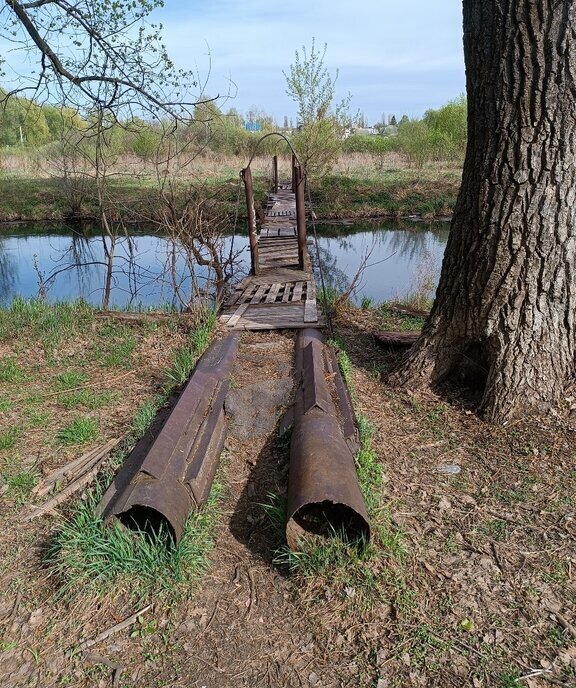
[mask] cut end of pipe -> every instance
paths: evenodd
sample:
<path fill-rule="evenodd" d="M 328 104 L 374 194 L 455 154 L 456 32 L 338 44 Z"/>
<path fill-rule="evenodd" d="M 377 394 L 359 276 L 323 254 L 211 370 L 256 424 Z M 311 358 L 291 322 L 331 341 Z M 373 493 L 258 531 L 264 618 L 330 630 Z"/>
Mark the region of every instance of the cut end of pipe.
<path fill-rule="evenodd" d="M 347 542 L 353 542 L 362 539 L 366 541 L 370 539 L 370 527 L 365 518 L 348 505 L 327 500 L 325 501 L 306 504 L 293 513 L 286 525 L 286 536 L 289 547 L 293 550 L 298 549 L 300 539 L 306 535 L 310 535 L 328 538 L 339 536 Z"/>
<path fill-rule="evenodd" d="M 172 525 L 165 515 L 152 507 L 140 505 L 135 505 L 127 510 L 116 514 L 116 517 L 120 522 L 125 527 L 136 532 L 145 534 L 155 539 L 164 534 L 168 536 L 168 540 L 175 544 L 178 539 Z"/>

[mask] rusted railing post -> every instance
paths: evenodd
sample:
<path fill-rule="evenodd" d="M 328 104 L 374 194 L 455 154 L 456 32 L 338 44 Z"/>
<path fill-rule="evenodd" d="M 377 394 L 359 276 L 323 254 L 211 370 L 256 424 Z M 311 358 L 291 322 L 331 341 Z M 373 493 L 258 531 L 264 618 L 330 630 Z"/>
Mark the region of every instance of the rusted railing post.
<path fill-rule="evenodd" d="M 256 218 L 254 206 L 254 202 L 252 176 L 250 166 L 242 170 L 241 175 L 244 181 L 246 201 L 249 235 L 251 258 L 251 271 L 253 275 L 259 275 L 259 267 L 258 248 L 256 228 Z"/>
<path fill-rule="evenodd" d="M 274 154 L 273 159 L 273 189 L 274 193 L 278 193 L 279 187 L 278 163 L 278 156 Z"/>
<path fill-rule="evenodd" d="M 306 228 L 305 190 L 305 176 L 302 172 L 300 165 L 296 164 L 295 167 L 296 193 L 296 218 L 297 224 L 298 252 L 299 266 L 301 270 L 307 269 L 307 251 Z"/>
<path fill-rule="evenodd" d="M 297 160 L 295 154 L 292 154 L 292 174 L 291 178 L 292 184 L 292 192 L 296 194 L 296 174 Z"/>

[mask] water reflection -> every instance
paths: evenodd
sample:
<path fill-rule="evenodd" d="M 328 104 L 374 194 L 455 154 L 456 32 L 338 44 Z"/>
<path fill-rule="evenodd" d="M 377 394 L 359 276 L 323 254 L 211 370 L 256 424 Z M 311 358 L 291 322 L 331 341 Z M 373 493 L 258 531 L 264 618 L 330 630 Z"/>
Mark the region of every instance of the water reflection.
<path fill-rule="evenodd" d="M 413 224 L 401 226 L 389 223 L 378 227 L 370 226 L 354 227 L 354 232 L 348 227 L 323 225 L 319 236 L 320 260 L 326 284 L 341 292 L 349 290 L 357 277 L 351 297 L 358 304 L 365 295 L 376 302 L 406 297 L 430 284 L 433 290 L 438 282 L 443 254 L 450 229 L 446 223 L 431 225 Z"/>
<path fill-rule="evenodd" d="M 360 265 L 365 261 L 366 266 L 352 296 L 357 303 L 365 296 L 380 301 L 404 296 L 412 289 L 423 273 L 430 273 L 437 280 L 448 233 L 448 225 L 404 225 L 388 223 L 378 226 L 322 225 L 318 227 L 320 261 L 327 286 L 343 292 L 349 288 Z M 106 249 L 102 235 L 96 231 L 79 232 L 65 226 L 9 226 L 0 238 L 0 302 L 7 305 L 15 295 L 30 297 L 41 295 L 51 301 L 67 300 L 80 297 L 95 305 L 102 304 L 107 264 Z M 114 249 L 110 304 L 119 307 L 155 307 L 167 304 L 179 309 L 198 293 L 210 291 L 211 267 L 198 265 L 186 248 L 150 231 L 130 229 L 130 234 L 118 237 Z M 233 246 L 233 254 L 237 253 L 235 279 L 245 275 L 250 263 L 246 235 L 220 239 L 216 250 L 225 262 Z M 309 238 L 313 262 L 317 262 L 315 242 Z"/>
<path fill-rule="evenodd" d="M 6 242 L 3 236 L 0 240 L 0 301 L 4 302 L 11 299 L 16 287 L 18 276 L 18 265 L 13 256 L 6 248 Z"/>

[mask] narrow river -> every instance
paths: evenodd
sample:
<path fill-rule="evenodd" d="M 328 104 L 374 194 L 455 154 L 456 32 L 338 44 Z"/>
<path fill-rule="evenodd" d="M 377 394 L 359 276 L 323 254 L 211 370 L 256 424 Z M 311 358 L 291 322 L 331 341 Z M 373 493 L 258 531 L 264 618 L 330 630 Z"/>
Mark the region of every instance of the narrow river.
<path fill-rule="evenodd" d="M 432 291 L 438 279 L 441 262 L 448 234 L 448 224 L 427 225 L 420 223 L 383 223 L 367 225 L 318 225 L 318 252 L 326 285 L 340 291 L 348 290 L 360 267 L 364 264 L 351 297 L 357 305 L 366 297 L 375 302 L 406 297 L 415 292 Z M 66 226 L 10 225 L 0 231 L 0 303 L 8 305 L 15 296 L 32 297 L 42 294 L 50 301 L 64 301 L 80 297 L 95 305 L 101 305 L 106 268 L 106 254 L 100 233 L 86 231 L 79 233 Z M 149 308 L 170 305 L 176 307 L 191 293 L 193 280 L 199 289 L 207 289 L 208 268 L 192 264 L 186 252 L 163 236 L 149 231 L 130 229 L 130 237 L 120 237 L 116 243 L 110 304 L 116 307 Z M 229 257 L 231 248 L 238 256 L 235 265 L 235 279 L 245 274 L 249 263 L 247 236 L 224 237 L 217 247 L 222 256 Z M 313 262 L 318 263 L 316 246 L 312 236 L 309 241 Z"/>

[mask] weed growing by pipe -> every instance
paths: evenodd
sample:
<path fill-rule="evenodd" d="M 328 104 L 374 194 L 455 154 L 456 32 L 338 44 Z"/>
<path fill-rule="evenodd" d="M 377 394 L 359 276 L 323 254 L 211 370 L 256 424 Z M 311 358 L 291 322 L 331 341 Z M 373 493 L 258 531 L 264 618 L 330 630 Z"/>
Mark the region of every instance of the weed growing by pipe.
<path fill-rule="evenodd" d="M 127 593 L 139 604 L 153 596 L 155 601 L 171 602 L 189 597 L 193 595 L 208 564 L 208 555 L 214 544 L 214 531 L 220 517 L 219 498 L 223 487 L 216 480 L 207 505 L 191 515 L 187 521 L 184 534 L 176 546 L 168 529 L 160 527 L 155 533 L 139 533 L 123 528 L 117 521 L 111 527 L 105 526 L 101 518 L 95 516 L 95 509 L 103 494 L 104 486 L 100 482 L 90 490 L 88 498 L 77 505 L 71 517 L 62 524 L 52 539 L 45 559 L 51 576 L 57 581 L 58 597 L 70 599 L 80 594 L 84 597 L 109 595 L 115 592 Z"/>
<path fill-rule="evenodd" d="M 404 608 L 410 603 L 411 591 L 404 574 L 405 551 L 403 534 L 394 524 L 383 499 L 384 483 L 381 463 L 374 447 L 374 430 L 366 416 L 359 416 L 358 425 L 361 446 L 355 457 L 359 483 L 372 524 L 372 537 L 369 542 L 363 539 L 352 541 L 342 532 L 333 531 L 329 537 L 306 535 L 300 541 L 298 551 L 290 550 L 285 543 L 275 552 L 274 562 L 300 580 L 304 598 L 308 600 L 337 601 L 344 612 L 353 608 L 366 611 L 380 603 L 393 600 Z M 286 496 L 271 493 L 262 507 L 268 517 L 270 527 L 279 540 L 284 537 L 286 518 Z M 339 361 L 343 376 L 352 394 L 352 367 L 348 356 L 340 342 Z"/>
<path fill-rule="evenodd" d="M 168 602 L 172 602 L 192 596 L 207 566 L 208 555 L 215 542 L 214 530 L 220 518 L 219 499 L 223 487 L 216 479 L 207 504 L 189 516 L 182 538 L 176 545 L 169 530 L 162 526 L 142 532 L 136 532 L 126 529 L 117 521 L 108 527 L 96 513 L 96 508 L 116 469 L 122 462 L 138 439 L 145 434 L 159 409 L 166 401 L 174 387 L 185 382 L 199 357 L 208 345 L 215 316 L 210 310 L 189 335 L 186 344 L 176 352 L 172 364 L 166 374 L 168 382 L 163 392 L 145 403 L 136 413 L 122 450 L 115 455 L 97 483 L 86 492 L 85 498 L 74 506 L 71 514 L 58 528 L 51 539 L 45 559 L 50 575 L 56 580 L 60 597 L 73 598 L 77 595 L 100 596 L 121 592 L 140 602 L 150 596 Z"/>

